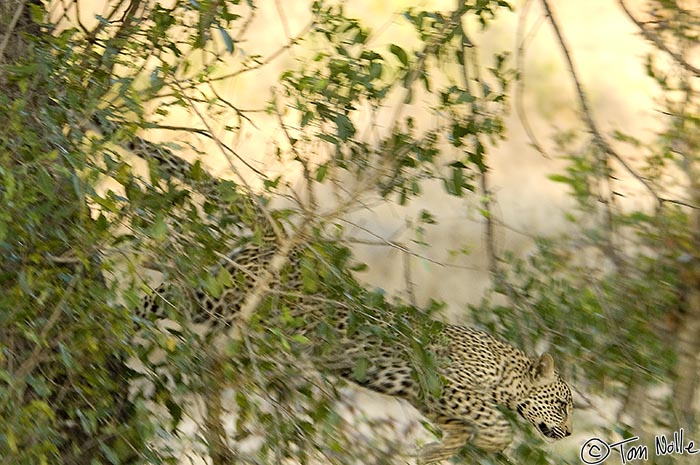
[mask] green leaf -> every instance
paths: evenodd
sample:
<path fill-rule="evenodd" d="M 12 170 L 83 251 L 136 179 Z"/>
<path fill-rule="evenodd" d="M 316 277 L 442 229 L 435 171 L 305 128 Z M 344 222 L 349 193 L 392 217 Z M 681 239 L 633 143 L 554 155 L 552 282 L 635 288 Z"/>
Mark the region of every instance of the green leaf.
<path fill-rule="evenodd" d="M 311 111 L 305 111 L 303 115 L 301 121 L 301 127 L 305 127 L 308 123 L 314 119 L 314 113 Z"/>
<path fill-rule="evenodd" d="M 328 165 L 329 164 L 325 163 L 321 165 L 320 165 L 316 173 L 316 181 L 319 182 L 323 182 L 326 176 L 328 169 Z"/>
<path fill-rule="evenodd" d="M 338 140 L 334 137 L 328 134 L 322 133 L 317 135 L 318 138 L 334 145 L 338 145 Z"/>
<path fill-rule="evenodd" d="M 223 291 L 223 287 L 219 283 L 218 279 L 211 275 L 209 275 L 204 279 L 203 286 L 208 295 L 214 298 L 218 298 Z"/>
<path fill-rule="evenodd" d="M 159 242 L 164 240 L 166 236 L 168 231 L 167 224 L 162 216 L 158 216 L 155 220 L 153 224 L 150 229 L 150 236 L 155 240 Z"/>
<path fill-rule="evenodd" d="M 43 413 L 44 416 L 53 421 L 55 418 L 55 413 L 45 401 L 35 399 L 30 402 L 29 406 L 32 410 Z"/>
<path fill-rule="evenodd" d="M 300 268 L 302 281 L 302 285 L 305 292 L 310 293 L 314 293 L 318 291 L 318 276 L 310 260 L 306 258 L 302 258 L 300 265 Z"/>
<path fill-rule="evenodd" d="M 173 419 L 174 426 L 178 426 L 182 418 L 182 414 L 183 410 L 180 405 L 168 397 L 165 401 L 165 405 L 168 411 Z"/>
<path fill-rule="evenodd" d="M 369 268 L 367 264 L 365 263 L 358 263 L 349 267 L 349 270 L 355 272 L 360 272 L 365 271 Z"/>
<path fill-rule="evenodd" d="M 377 79 L 381 77 L 383 72 L 383 67 L 381 63 L 376 62 L 372 62 L 370 65 L 369 74 L 371 79 Z"/>
<path fill-rule="evenodd" d="M 120 465 L 121 462 L 118 456 L 113 449 L 111 449 L 108 445 L 103 442 L 100 442 L 99 445 L 100 449 L 102 450 L 109 461 L 113 465 Z"/>
<path fill-rule="evenodd" d="M 27 378 L 27 382 L 37 394 L 41 397 L 47 397 L 51 394 L 51 390 L 45 379 L 42 377 L 37 377 L 30 375 Z"/>
<path fill-rule="evenodd" d="M 420 215 L 420 221 L 423 223 L 431 224 L 435 224 L 437 223 L 433 215 L 429 211 L 425 210 L 421 210 Z"/>
<path fill-rule="evenodd" d="M 462 196 L 463 194 L 462 188 L 464 183 L 463 171 L 462 168 L 454 167 L 452 171 L 452 182 L 453 194 L 457 196 Z"/>
<path fill-rule="evenodd" d="M 546 177 L 552 181 L 562 183 L 571 184 L 573 183 L 573 179 L 569 177 L 562 175 L 556 174 L 552 174 L 554 175 L 549 175 Z"/>
<path fill-rule="evenodd" d="M 224 267 L 222 267 L 217 275 L 217 282 L 219 286 L 223 289 L 229 288 L 233 286 L 233 279 L 229 271 Z"/>
<path fill-rule="evenodd" d="M 391 44 L 390 47 L 390 52 L 395 55 L 404 66 L 408 66 L 408 58 L 406 53 L 402 48 L 395 44 Z"/>
<path fill-rule="evenodd" d="M 15 434 L 12 428 L 10 427 L 6 428 L 5 440 L 11 452 L 16 453 L 14 454 L 18 453 L 18 448 Z"/>
<path fill-rule="evenodd" d="M 74 361 L 72 356 L 63 344 L 59 343 L 58 346 L 59 352 L 61 356 L 63 363 L 67 368 L 72 369 L 75 367 Z"/>
<path fill-rule="evenodd" d="M 310 344 L 310 339 L 302 334 L 295 334 L 292 338 L 294 341 L 301 344 L 306 345 Z"/>
<path fill-rule="evenodd" d="M 350 120 L 347 115 L 343 114 L 339 114 L 336 118 L 336 122 L 338 129 L 338 136 L 342 141 L 346 141 L 355 134 L 355 128 Z"/>
<path fill-rule="evenodd" d="M 369 367 L 369 361 L 363 357 L 356 361 L 353 372 L 353 378 L 357 381 L 361 383 L 367 381 L 367 375 Z"/>
<path fill-rule="evenodd" d="M 156 92 L 162 88 L 164 84 L 164 82 L 160 75 L 161 70 L 161 66 L 157 66 L 151 73 L 149 77 L 150 81 L 151 91 Z"/>
<path fill-rule="evenodd" d="M 221 35 L 227 50 L 229 53 L 233 53 L 234 49 L 234 42 L 227 30 L 220 26 L 219 25 L 219 31 Z"/>
<path fill-rule="evenodd" d="M 1 381 L 5 382 L 8 386 L 12 386 L 14 378 L 10 375 L 7 371 L 0 369 L 0 381 Z"/>

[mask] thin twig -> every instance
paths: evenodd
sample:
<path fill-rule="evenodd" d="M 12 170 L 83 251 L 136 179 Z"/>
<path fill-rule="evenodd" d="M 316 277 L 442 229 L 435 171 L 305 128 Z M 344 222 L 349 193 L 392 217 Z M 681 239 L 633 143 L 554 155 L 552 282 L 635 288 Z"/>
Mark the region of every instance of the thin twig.
<path fill-rule="evenodd" d="M 692 73 L 697 77 L 700 77 L 700 69 L 687 62 L 684 58 L 682 54 L 672 51 L 657 34 L 648 29 L 645 25 L 636 18 L 633 15 L 623 0 L 618 0 L 618 3 L 628 17 L 639 29 L 641 33 L 645 38 L 653 43 L 658 49 L 663 51 L 673 58 L 681 67 Z"/>
<path fill-rule="evenodd" d="M 520 12 L 518 22 L 516 34 L 517 47 L 516 58 L 516 67 L 518 78 L 516 84 L 514 99 L 515 103 L 516 112 L 526 134 L 531 144 L 540 154 L 546 158 L 551 158 L 538 139 L 530 123 L 528 115 L 525 109 L 524 101 L 525 91 L 525 64 L 526 46 L 527 40 L 524 36 L 526 22 L 529 9 L 532 4 L 532 0 L 526 0 Z M 533 29 L 539 28 L 539 22 Z"/>
<path fill-rule="evenodd" d="M 144 125 L 144 128 L 149 129 L 155 129 L 175 131 L 182 131 L 197 134 L 208 138 L 220 144 L 223 149 L 234 156 L 249 169 L 259 176 L 264 177 L 264 173 L 253 166 L 233 149 L 222 141 L 212 134 L 210 128 L 204 129 L 184 126 L 168 125 L 161 125 L 156 123 Z"/>
<path fill-rule="evenodd" d="M 41 355 L 48 348 L 44 345 L 44 341 L 48 338 L 49 334 L 59 320 L 65 309 L 65 305 L 69 296 L 73 293 L 79 277 L 82 273 L 75 273 L 72 277 L 59 301 L 57 303 L 38 336 L 39 343 L 25 361 L 18 367 L 17 371 L 13 376 L 15 382 L 24 384 L 27 376 L 40 364 L 42 359 Z M 52 345 L 57 341 L 51 340 Z"/>
<path fill-rule="evenodd" d="M 697 205 L 693 204 L 683 201 L 674 199 L 664 198 L 660 198 L 661 202 L 673 204 L 697 210 L 700 210 L 700 205 Z"/>
<path fill-rule="evenodd" d="M 242 185 L 246 187 L 248 193 L 252 194 L 253 191 L 248 181 L 239 171 L 228 155 L 226 148 L 220 138 L 216 137 L 208 121 L 194 103 L 190 101 L 189 97 L 180 85 L 177 82 L 176 85 L 182 93 L 183 98 L 189 102 L 190 106 L 205 127 L 207 132 L 210 134 L 212 139 L 215 143 L 228 162 L 230 168 L 240 181 Z M 260 210 L 268 222 L 278 240 L 282 242 L 284 237 L 283 233 L 277 225 L 269 211 L 256 196 L 255 199 Z"/>
<path fill-rule="evenodd" d="M 412 280 L 411 271 L 411 257 L 408 253 L 403 255 L 404 269 L 404 278 L 406 287 L 406 291 L 410 302 L 412 306 L 417 307 L 417 302 L 414 289 L 414 284 Z"/>
<path fill-rule="evenodd" d="M 7 33 L 0 44 L 0 64 L 2 64 L 4 60 L 4 54 L 7 46 L 21 15 L 25 5 L 26 0 L 20 0 L 15 11 L 15 13 L 8 27 Z"/>
<path fill-rule="evenodd" d="M 302 224 L 301 229 L 297 234 L 291 237 L 286 237 L 284 233 L 276 223 L 269 210 L 256 196 L 255 199 L 261 212 L 276 236 L 279 247 L 270 261 L 267 268 L 258 276 L 251 291 L 247 294 L 236 315 L 236 321 L 229 335 L 234 340 L 240 339 L 242 326 L 250 320 L 276 277 L 289 260 L 289 256 L 294 247 L 303 242 L 303 231 L 306 227 L 307 223 Z M 219 149 L 226 158 L 233 172 L 247 189 L 249 193 L 253 192 L 248 182 L 240 173 L 228 156 L 219 138 L 215 137 L 213 139 Z M 211 135 L 213 132 L 208 122 L 197 106 L 191 102 L 190 106 Z M 188 99 L 186 93 L 181 89 L 184 98 Z"/>
<path fill-rule="evenodd" d="M 307 24 L 298 35 L 289 41 L 289 42 L 255 65 L 238 70 L 231 73 L 216 77 L 211 78 L 208 82 L 213 82 L 233 78 L 245 73 L 259 69 L 269 64 L 293 46 L 296 45 L 300 38 L 308 32 L 313 24 L 312 21 Z"/>
<path fill-rule="evenodd" d="M 489 266 L 489 269 L 496 286 L 501 288 L 501 292 L 504 292 L 513 306 L 516 312 L 520 314 L 516 316 L 515 321 L 519 333 L 523 339 L 524 346 L 528 351 L 532 350 L 533 346 L 529 331 L 524 327 L 523 322 L 525 320 L 520 303 L 519 294 L 512 284 L 508 282 L 499 266 L 500 259 L 496 250 L 495 227 L 493 219 L 494 215 L 493 213 L 491 192 L 489 188 L 487 171 L 483 171 L 480 175 L 480 182 L 482 198 L 482 207 L 485 219 L 484 230 L 486 252 Z"/>
<path fill-rule="evenodd" d="M 90 32 L 86 38 L 87 42 L 91 44 L 95 42 L 97 35 L 106 27 L 111 23 L 117 13 L 122 7 L 122 5 L 128 0 L 120 0 L 115 4 L 112 2 L 108 2 L 104 5 L 106 9 L 109 5 L 111 7 L 111 11 L 105 15 L 103 15 L 104 19 L 98 22 L 95 28 Z"/>
<path fill-rule="evenodd" d="M 376 241 L 349 237 L 342 240 L 349 243 L 369 246 L 386 247 L 394 248 L 407 255 L 415 257 L 437 265 L 446 268 L 459 269 L 473 271 L 483 271 L 480 267 L 447 263 L 434 259 L 413 251 L 403 244 L 393 241 L 382 239 Z"/>
<path fill-rule="evenodd" d="M 253 370 L 253 372 L 259 387 L 264 392 L 269 402 L 277 408 L 271 409 L 278 418 L 280 418 L 282 406 L 278 400 L 272 397 L 270 390 L 267 388 L 267 384 L 258 365 L 256 356 L 249 338 L 247 334 L 243 334 L 243 338 Z M 278 444 L 282 444 L 282 434 L 280 428 L 280 420 L 272 422 L 274 426 L 274 431 Z M 275 447 L 276 463 L 283 463 L 280 447 Z"/>
<path fill-rule="evenodd" d="M 243 25 L 239 31 L 236 35 L 234 40 L 237 42 L 241 41 L 243 37 L 252 23 L 255 17 L 257 8 L 254 3 L 250 3 L 251 10 L 250 14 L 243 24 Z"/>
<path fill-rule="evenodd" d="M 289 27 L 288 21 L 285 14 L 280 0 L 275 0 L 275 4 L 277 12 L 283 27 L 283 30 L 288 41 L 291 39 L 291 35 Z"/>
<path fill-rule="evenodd" d="M 81 17 L 80 2 L 81 4 L 80 0 L 76 0 L 74 3 L 75 7 L 76 17 L 76 21 L 79 27 L 87 37 L 90 33 L 83 23 Z"/>
<path fill-rule="evenodd" d="M 425 260 L 431 263 L 444 267 L 447 265 L 434 259 L 424 256 L 412 251 L 404 245 L 398 242 L 385 239 L 385 238 L 374 232 L 349 220 L 340 217 L 339 220 L 363 231 L 369 234 L 380 241 L 384 245 L 394 248 L 402 252 Z M 376 243 L 370 242 L 366 242 L 367 245 L 379 245 Z M 354 243 L 362 243 L 362 241 L 355 239 Z"/>
<path fill-rule="evenodd" d="M 230 448 L 227 444 L 226 432 L 222 422 L 223 409 L 221 396 L 223 387 L 222 368 L 222 360 L 215 354 L 210 354 L 208 357 L 210 364 L 208 372 L 210 376 L 208 380 L 206 391 L 203 394 L 206 411 L 204 421 L 204 426 L 206 430 L 206 439 L 209 456 L 213 465 L 225 465 L 232 462 L 235 459 Z"/>
<path fill-rule="evenodd" d="M 405 89 L 402 97 L 396 106 L 391 121 L 391 126 L 395 127 L 399 124 L 399 119 L 411 93 L 413 85 L 425 70 L 427 59 L 431 54 L 434 54 L 439 44 L 447 38 L 461 22 L 463 15 L 468 11 L 466 4 L 460 3 L 459 8 L 452 12 L 450 18 L 439 33 L 435 34 L 434 38 L 425 45 L 422 50 L 416 54 L 418 59 L 414 67 L 408 70 L 404 85 Z"/>
<path fill-rule="evenodd" d="M 306 206 L 302 204 L 299 205 L 308 217 L 310 215 L 318 209 L 318 205 L 315 194 L 313 180 L 310 171 L 308 161 L 296 148 L 295 140 L 291 136 L 287 127 L 277 106 L 277 101 L 276 97 L 273 101 L 273 107 L 280 126 L 284 133 L 288 143 L 296 159 L 302 166 L 306 183 L 306 187 L 310 208 L 306 208 Z"/>

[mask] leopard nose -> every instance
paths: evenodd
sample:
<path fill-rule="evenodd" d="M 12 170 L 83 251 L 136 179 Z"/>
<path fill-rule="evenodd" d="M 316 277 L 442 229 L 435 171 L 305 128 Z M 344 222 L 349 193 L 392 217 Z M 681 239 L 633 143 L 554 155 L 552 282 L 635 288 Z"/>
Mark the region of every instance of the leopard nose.
<path fill-rule="evenodd" d="M 564 424 L 564 428 L 563 428 L 565 435 L 564 437 L 569 437 L 572 433 L 573 427 L 573 420 L 571 415 L 569 415 Z"/>

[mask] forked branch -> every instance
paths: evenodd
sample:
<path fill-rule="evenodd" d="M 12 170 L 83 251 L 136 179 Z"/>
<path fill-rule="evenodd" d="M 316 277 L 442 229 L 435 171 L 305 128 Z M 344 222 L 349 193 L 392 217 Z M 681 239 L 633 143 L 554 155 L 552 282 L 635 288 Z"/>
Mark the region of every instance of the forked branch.
<path fill-rule="evenodd" d="M 634 170 L 623 157 L 618 154 L 607 141 L 597 126 L 591 112 L 588 101 L 570 52 L 548 0 L 541 0 L 542 4 L 565 57 L 569 70 L 571 76 L 574 82 L 578 99 L 582 109 L 584 122 L 593 136 L 595 143 L 603 153 L 613 158 L 630 174 L 639 182 L 643 185 L 654 198 L 660 208 L 664 201 L 659 195 L 649 181 Z"/>

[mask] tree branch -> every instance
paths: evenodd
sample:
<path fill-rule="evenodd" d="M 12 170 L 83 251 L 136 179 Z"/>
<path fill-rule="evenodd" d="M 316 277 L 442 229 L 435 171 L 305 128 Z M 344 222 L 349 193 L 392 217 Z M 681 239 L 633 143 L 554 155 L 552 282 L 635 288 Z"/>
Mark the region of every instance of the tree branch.
<path fill-rule="evenodd" d="M 486 246 L 486 252 L 489 265 L 489 269 L 496 287 L 505 295 L 513 306 L 515 311 L 520 314 L 515 320 L 518 331 L 523 339 L 524 346 L 527 351 L 533 350 L 533 344 L 529 333 L 522 323 L 525 319 L 520 304 L 519 293 L 505 277 L 499 265 L 500 259 L 496 251 L 495 229 L 494 225 L 492 208 L 491 193 L 489 188 L 487 171 L 483 171 L 480 175 L 480 183 L 482 198 L 482 203 L 483 215 L 485 219 L 485 227 L 484 231 Z"/>
<path fill-rule="evenodd" d="M 529 9 L 533 0 L 526 0 L 519 14 L 516 36 L 517 45 L 516 60 L 516 69 L 518 76 L 514 96 L 516 112 L 526 134 L 532 145 L 540 154 L 546 158 L 551 158 L 539 141 L 531 125 L 524 105 L 525 85 L 525 63 L 526 45 L 527 39 L 524 35 L 526 20 Z M 538 23 L 535 29 L 538 29 L 541 23 Z"/>
<path fill-rule="evenodd" d="M 149 124 L 144 127 L 150 129 L 155 129 L 175 131 L 182 131 L 197 134 L 206 137 L 211 140 L 216 141 L 217 138 L 213 135 L 209 129 L 204 129 L 191 127 L 170 125 Z M 220 144 L 223 149 L 235 157 L 249 169 L 259 176 L 265 177 L 264 173 L 253 166 L 232 148 L 226 144 L 219 140 L 216 144 Z"/>
<path fill-rule="evenodd" d="M 612 157 L 630 174 L 642 184 L 655 199 L 659 208 L 663 204 L 662 200 L 658 194 L 647 180 L 635 171 L 612 147 L 605 139 L 595 123 L 584 91 L 567 45 L 556 19 L 554 16 L 548 0 L 541 0 L 543 6 L 545 10 L 563 52 L 571 75 L 574 82 L 579 101 L 583 114 L 583 119 L 593 136 L 595 143 L 602 152 Z"/>
<path fill-rule="evenodd" d="M 8 29 L 0 45 L 0 64 L 2 64 L 4 60 L 4 54 L 8 44 L 11 36 L 13 33 L 19 19 L 25 6 L 26 0 L 20 0 L 17 5 L 14 15 L 8 26 Z M 1 73 L 0 77 L 2 77 Z"/>
<path fill-rule="evenodd" d="M 675 62 L 688 71 L 695 75 L 696 77 L 700 77 L 700 69 L 688 63 L 680 53 L 672 51 L 657 34 L 648 29 L 642 22 L 635 18 L 623 0 L 618 0 L 618 3 L 628 17 L 639 29 L 642 35 L 659 49 L 666 53 L 673 58 Z"/>

